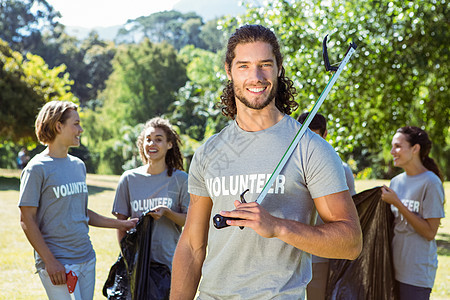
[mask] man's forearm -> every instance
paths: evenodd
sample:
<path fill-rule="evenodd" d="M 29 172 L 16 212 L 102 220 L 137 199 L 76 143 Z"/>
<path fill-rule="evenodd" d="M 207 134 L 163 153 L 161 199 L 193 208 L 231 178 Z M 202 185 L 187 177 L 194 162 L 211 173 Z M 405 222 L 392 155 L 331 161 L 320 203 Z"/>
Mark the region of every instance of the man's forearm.
<path fill-rule="evenodd" d="M 206 252 L 201 251 L 194 253 L 191 248 L 183 244 L 181 239 L 177 247 L 175 253 L 173 260 L 172 275 L 171 284 L 170 299 L 175 300 L 194 299 L 201 276 L 201 270 Z"/>
<path fill-rule="evenodd" d="M 242 203 L 235 201 L 236 210 L 232 211 L 224 211 L 220 213 L 227 217 L 233 217 L 239 219 L 228 220 L 227 224 L 235 226 L 244 226 L 252 228 L 258 234 L 266 238 L 277 238 L 301 250 L 318 256 L 331 258 L 344 259 L 355 259 L 361 251 L 362 247 L 362 236 L 357 212 L 349 193 L 346 191 L 344 192 L 328 195 L 315 199 L 316 208 L 325 224 L 318 226 L 314 226 L 293 220 L 280 218 L 272 216 L 269 212 L 256 202 Z"/>
<path fill-rule="evenodd" d="M 288 220 L 282 220 L 277 231 L 276 237 L 293 246 L 314 255 L 327 258 L 344 259 L 353 259 L 357 258 L 361 251 L 362 247 L 362 238 L 358 220 L 350 221 L 351 220 L 333 222 L 317 226 L 311 226 L 294 221 Z"/>

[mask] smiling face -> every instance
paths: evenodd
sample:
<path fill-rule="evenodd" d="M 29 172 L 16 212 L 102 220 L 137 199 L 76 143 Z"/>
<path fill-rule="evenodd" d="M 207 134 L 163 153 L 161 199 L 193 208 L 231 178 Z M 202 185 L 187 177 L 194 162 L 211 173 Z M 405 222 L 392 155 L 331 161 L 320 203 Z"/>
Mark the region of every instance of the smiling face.
<path fill-rule="evenodd" d="M 165 160 L 165 157 L 168 150 L 172 148 L 172 143 L 167 141 L 167 136 L 163 129 L 159 128 L 150 127 L 145 130 L 143 146 L 144 154 L 146 158 L 150 161 Z"/>
<path fill-rule="evenodd" d="M 70 147 L 76 147 L 80 145 L 80 137 L 83 130 L 80 124 L 80 119 L 79 115 L 77 111 L 72 109 L 67 110 L 68 118 L 62 123 L 58 121 L 56 126 L 57 126 L 58 138 L 61 143 L 65 146 Z"/>
<path fill-rule="evenodd" d="M 413 146 L 408 142 L 405 135 L 401 133 L 396 133 L 392 140 L 392 147 L 390 152 L 393 157 L 394 165 L 398 167 L 404 168 L 408 166 L 408 164 L 412 163 L 416 156 L 418 157 L 420 149 L 420 146 L 417 144 Z"/>
<path fill-rule="evenodd" d="M 238 44 L 235 49 L 235 57 L 232 62 L 230 69 L 226 68 L 228 79 L 232 80 L 235 96 L 237 100 L 236 104 L 238 108 L 242 105 L 252 109 L 261 110 L 273 102 L 277 91 L 277 82 L 279 74 L 277 63 L 270 44 L 263 42 L 254 42 L 252 43 Z"/>

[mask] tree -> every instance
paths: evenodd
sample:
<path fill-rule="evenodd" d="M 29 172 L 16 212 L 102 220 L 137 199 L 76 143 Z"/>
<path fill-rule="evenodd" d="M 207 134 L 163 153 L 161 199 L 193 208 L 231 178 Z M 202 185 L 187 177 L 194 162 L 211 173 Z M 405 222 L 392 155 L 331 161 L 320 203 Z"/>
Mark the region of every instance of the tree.
<path fill-rule="evenodd" d="M 186 45 L 191 44 L 197 47 L 201 47 L 202 42 L 199 38 L 200 29 L 203 24 L 201 17 L 193 12 L 184 14 L 177 11 L 172 10 L 170 11 L 157 12 L 148 16 L 143 16 L 132 20 L 128 20 L 124 27 L 119 30 L 116 40 L 118 42 L 140 42 L 144 37 L 155 43 L 159 43 L 166 42 L 174 46 L 178 50 Z"/>
<path fill-rule="evenodd" d="M 179 55 L 181 59 L 187 63 L 187 75 L 189 79 L 185 86 L 179 89 L 176 95 L 176 100 L 170 107 L 167 116 L 171 122 L 179 127 L 181 133 L 187 135 L 191 139 L 198 141 L 202 141 L 209 136 L 207 132 L 212 133 L 219 131 L 225 126 L 227 121 L 225 117 L 221 115 L 221 111 L 217 106 L 222 88 L 222 83 L 226 78 L 225 73 L 221 65 L 221 60 L 220 55 L 204 50 L 196 48 L 191 45 L 185 47 L 181 50 Z"/>
<path fill-rule="evenodd" d="M 90 100 L 96 99 L 98 92 L 105 88 L 105 83 L 112 71 L 112 60 L 115 54 L 116 50 L 114 43 L 100 40 L 98 34 L 93 30 L 85 40 L 80 41 L 75 37 L 66 34 L 64 26 L 58 26 L 53 33 L 44 35 L 45 39 L 40 46 L 36 48 L 35 53 L 43 57 L 50 67 L 56 66 L 64 63 L 67 67 L 67 70 L 74 82 L 72 89 L 73 93 L 80 99 L 80 103 L 84 106 Z"/>
<path fill-rule="evenodd" d="M 217 29 L 219 25 L 218 23 L 219 19 L 215 19 L 207 22 L 201 28 L 201 32 L 199 33 L 199 37 L 201 40 L 204 46 L 200 48 L 216 53 L 223 49 L 226 44 L 226 33 L 222 30 Z"/>
<path fill-rule="evenodd" d="M 160 44 L 153 44 L 147 39 L 137 45 L 125 45 L 119 48 L 113 62 L 113 66 L 114 70 L 106 85 L 106 88 L 99 98 L 104 102 L 104 110 L 108 112 L 108 116 L 119 115 L 122 122 L 132 126 L 146 121 L 152 116 L 160 115 L 166 112 L 168 107 L 175 99 L 174 93 L 187 81 L 185 66 L 178 58 L 175 49 L 170 45 L 166 43 Z"/>
<path fill-rule="evenodd" d="M 65 27 L 61 25 L 55 28 L 53 32 L 48 32 L 44 34 L 44 38 L 39 46 L 35 49 L 33 53 L 42 57 L 50 67 L 57 66 L 63 64 L 67 66 L 67 71 L 70 75 L 73 81 L 73 85 L 72 89 L 74 93 L 80 100 L 81 104 L 83 104 L 90 99 L 90 89 L 91 91 L 90 78 L 88 75 L 88 69 L 86 63 L 84 62 L 85 50 L 80 47 L 80 41 L 76 38 L 65 33 Z"/>
<path fill-rule="evenodd" d="M 51 31 L 58 23 L 55 19 L 61 17 L 46 0 L 0 0 L 0 38 L 9 43 L 11 48 L 18 51 L 32 51 L 42 40 L 41 32 L 45 30 Z"/>
<path fill-rule="evenodd" d="M 411 1 L 346 1 L 342 0 L 324 1 L 288 1 L 278 0 L 269 3 L 266 7 L 249 8 L 244 16 L 230 21 L 240 23 L 261 23 L 273 29 L 281 40 L 287 71 L 298 89 L 298 101 L 303 109 L 311 108 L 331 76 L 322 71 L 321 42 L 325 35 L 337 31 L 330 38 L 330 57 L 335 63 L 340 61 L 350 41 L 356 42 L 358 48 L 351 61 L 321 109 L 330 121 L 330 142 L 345 159 L 356 159 L 358 171 L 372 165 L 374 177 L 391 177 L 397 172 L 388 167 L 391 163 L 389 152 L 391 138 L 397 128 L 406 125 L 420 126 L 428 132 L 434 143 L 432 154 L 450 179 L 450 159 L 448 155 L 450 135 L 450 121 L 449 68 L 448 64 L 449 56 L 448 40 L 450 36 L 448 25 L 449 4 L 447 0 L 443 0 L 439 3 L 429 2 L 419 4 Z"/>
<path fill-rule="evenodd" d="M 153 117 L 166 113 L 169 107 L 175 100 L 175 92 L 184 85 L 187 79 L 185 65 L 177 56 L 175 49 L 167 43 L 155 44 L 146 39 L 138 45 L 120 45 L 113 61 L 113 71 L 106 84 L 106 88 L 99 96 L 98 101 L 93 110 L 86 108 L 81 117 L 86 130 L 85 137 L 85 144 L 90 148 L 92 155 L 97 157 L 97 163 L 101 172 L 120 174 L 124 171 L 123 167 L 130 157 L 123 154 L 128 144 L 124 137 L 131 129 Z"/>
<path fill-rule="evenodd" d="M 49 68 L 41 57 L 28 53 L 25 60 L 19 52 L 11 50 L 6 42 L 0 40 L 0 104 L 1 108 L 0 115 L 0 138 L 5 141 L 24 142 L 35 140 L 34 127 L 34 122 L 36 115 L 41 107 L 47 102 L 53 100 L 64 100 L 76 102 L 79 100 L 70 92 L 71 81 L 64 65 L 53 68 Z"/>
<path fill-rule="evenodd" d="M 83 61 L 86 67 L 87 73 L 87 78 L 90 80 L 87 86 L 89 90 L 88 92 L 87 99 L 91 100 L 97 98 L 99 92 L 105 89 L 107 80 L 113 70 L 112 62 L 117 50 L 115 44 L 112 42 L 101 41 L 97 33 L 94 31 L 89 34 L 87 39 L 82 42 L 81 49 L 84 53 Z"/>

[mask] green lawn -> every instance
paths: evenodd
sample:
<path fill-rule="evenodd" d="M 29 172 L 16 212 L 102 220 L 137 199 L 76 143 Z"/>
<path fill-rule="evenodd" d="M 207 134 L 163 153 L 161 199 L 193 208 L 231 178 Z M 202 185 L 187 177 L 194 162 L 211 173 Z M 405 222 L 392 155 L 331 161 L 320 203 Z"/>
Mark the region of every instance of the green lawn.
<path fill-rule="evenodd" d="M 34 265 L 33 252 L 19 225 L 19 212 L 17 206 L 19 194 L 19 178 L 20 173 L 16 170 L 10 170 L 0 169 L 0 203 L 3 208 L 3 225 L 0 230 L 0 236 L 4 236 L 0 241 L 0 299 L 47 299 L 37 274 L 34 274 Z M 95 299 L 105 299 L 102 295 L 102 287 L 111 266 L 117 258 L 119 251 L 115 230 L 95 228 L 91 227 L 90 234 L 97 256 L 97 268 L 95 294 Z M 442 225 L 438 233 L 437 239 L 439 247 L 439 265 L 436 282 L 432 295 L 432 299 L 450 299 L 450 293 L 450 252 L 450 222 L 448 218 L 443 220 Z M 109 216 L 119 176 L 92 175 L 88 174 L 87 181 L 89 192 L 89 208 L 99 213 Z M 380 180 L 361 180 L 356 182 L 356 188 L 357 192 L 384 184 L 388 184 L 388 181 Z M 447 202 L 450 198 L 450 181 L 444 184 Z M 450 215 L 449 205 L 446 205 L 446 216 Z"/>

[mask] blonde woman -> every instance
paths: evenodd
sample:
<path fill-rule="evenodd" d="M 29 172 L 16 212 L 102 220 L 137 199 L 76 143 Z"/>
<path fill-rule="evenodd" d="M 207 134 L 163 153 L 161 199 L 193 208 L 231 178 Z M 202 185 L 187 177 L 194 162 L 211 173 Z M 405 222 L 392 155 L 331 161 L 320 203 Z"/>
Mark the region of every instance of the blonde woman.
<path fill-rule="evenodd" d="M 102 216 L 88 209 L 88 191 L 86 183 L 86 169 L 83 161 L 67 153 L 70 147 L 76 147 L 80 145 L 80 136 L 83 131 L 76 105 L 70 102 L 62 101 L 51 101 L 44 105 L 38 115 L 35 125 L 38 140 L 47 147 L 43 152 L 37 155 L 30 161 L 21 174 L 20 195 L 19 203 L 20 213 L 20 223 L 27 238 L 35 251 L 35 262 L 36 268 L 49 299 L 71 299 L 66 282 L 66 273 L 73 271 L 78 279 L 73 295 L 77 299 L 93 299 L 95 280 L 95 253 L 88 234 L 88 225 L 129 230 L 135 226 L 137 219 L 124 221 Z"/>

